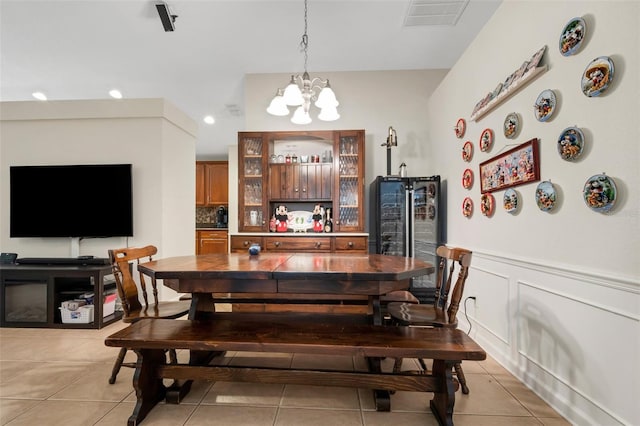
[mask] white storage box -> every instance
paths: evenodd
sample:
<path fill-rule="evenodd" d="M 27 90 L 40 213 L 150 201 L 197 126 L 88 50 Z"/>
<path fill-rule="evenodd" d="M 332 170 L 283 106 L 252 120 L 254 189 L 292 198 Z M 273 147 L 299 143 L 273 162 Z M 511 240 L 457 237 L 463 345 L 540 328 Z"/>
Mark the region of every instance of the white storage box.
<path fill-rule="evenodd" d="M 93 322 L 94 318 L 94 305 L 84 305 L 73 311 L 62 307 L 59 308 L 61 313 L 62 321 L 64 323 L 81 323 L 85 324 Z"/>
<path fill-rule="evenodd" d="M 113 293 L 112 294 L 108 294 L 104 296 L 103 312 L 103 317 L 106 317 L 110 315 L 113 315 L 115 311 L 115 307 L 117 296 L 117 294 Z"/>

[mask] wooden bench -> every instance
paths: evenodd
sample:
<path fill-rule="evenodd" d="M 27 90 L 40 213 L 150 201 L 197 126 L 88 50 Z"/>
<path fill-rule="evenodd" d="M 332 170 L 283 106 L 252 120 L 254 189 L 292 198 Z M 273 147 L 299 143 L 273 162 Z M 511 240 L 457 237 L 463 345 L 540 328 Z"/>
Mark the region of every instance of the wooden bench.
<path fill-rule="evenodd" d="M 366 324 L 293 320 L 280 314 L 239 315 L 219 313 L 213 321 L 171 320 L 140 321 L 107 337 L 105 341 L 106 346 L 125 347 L 135 350 L 138 357 L 133 382 L 137 397 L 137 403 L 127 425 L 138 425 L 154 406 L 165 397 L 167 389 L 161 379 L 231 381 L 283 384 L 299 384 L 367 388 L 378 390 L 435 392 L 429 406 L 441 425 L 451 425 L 457 382 L 452 374 L 452 367 L 457 360 L 485 360 L 486 354 L 474 341 L 460 330 L 440 328 L 427 329 L 396 326 L 377 326 Z M 395 358 L 425 358 L 434 360 L 432 373 L 417 374 L 409 372 L 385 373 L 375 368 L 368 371 L 339 371 L 265 368 L 212 365 L 204 354 L 221 353 L 227 351 L 241 351 L 362 356 L 368 359 Z M 182 349 L 191 351 L 192 356 L 189 364 L 167 364 L 165 349 Z"/>

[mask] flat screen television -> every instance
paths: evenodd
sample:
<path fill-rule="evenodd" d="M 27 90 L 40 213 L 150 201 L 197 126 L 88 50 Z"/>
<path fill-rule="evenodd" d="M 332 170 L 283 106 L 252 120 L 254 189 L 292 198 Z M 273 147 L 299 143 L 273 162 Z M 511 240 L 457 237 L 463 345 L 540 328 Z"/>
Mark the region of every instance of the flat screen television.
<path fill-rule="evenodd" d="M 85 164 L 73 165 L 10 166 L 10 237 L 100 237 L 133 236 L 132 164 Z"/>

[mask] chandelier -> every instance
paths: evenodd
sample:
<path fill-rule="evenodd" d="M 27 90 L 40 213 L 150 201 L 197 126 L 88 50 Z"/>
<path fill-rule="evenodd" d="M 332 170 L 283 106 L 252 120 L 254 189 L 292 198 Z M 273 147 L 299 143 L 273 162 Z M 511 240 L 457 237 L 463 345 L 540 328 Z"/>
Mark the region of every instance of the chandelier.
<path fill-rule="evenodd" d="M 278 88 L 275 96 L 267 109 L 268 113 L 278 116 L 286 116 L 290 113 L 289 106 L 297 107 L 291 119 L 293 124 L 309 124 L 312 120 L 309 114 L 312 100 L 316 107 L 320 108 L 319 119 L 325 121 L 334 121 L 341 117 L 337 111 L 338 101 L 328 81 L 317 77 L 311 79 L 307 71 L 308 53 L 307 14 L 307 0 L 304 1 L 304 33 L 299 47 L 304 53 L 304 74 L 292 76 L 288 86 L 284 89 Z"/>

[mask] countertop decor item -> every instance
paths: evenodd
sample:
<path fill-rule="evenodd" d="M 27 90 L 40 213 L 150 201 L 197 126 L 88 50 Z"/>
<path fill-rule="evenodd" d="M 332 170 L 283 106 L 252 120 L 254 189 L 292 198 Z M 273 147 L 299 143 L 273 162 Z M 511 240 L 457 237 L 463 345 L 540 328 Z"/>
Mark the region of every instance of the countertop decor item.
<path fill-rule="evenodd" d="M 538 185 L 536 189 L 535 196 L 536 202 L 540 210 L 545 211 L 551 211 L 555 207 L 557 200 L 557 196 L 555 188 L 551 181 L 543 181 Z"/>
<path fill-rule="evenodd" d="M 534 113 L 537 120 L 543 122 L 548 121 L 552 116 L 555 111 L 556 107 L 556 97 L 554 91 L 549 89 L 546 89 L 539 94 L 535 102 L 534 109 Z"/>
<path fill-rule="evenodd" d="M 613 208 L 617 198 L 617 188 L 614 180 L 603 173 L 589 177 L 585 183 L 583 191 L 584 200 L 588 207 L 594 211 L 601 213 L 607 213 Z"/>
<path fill-rule="evenodd" d="M 588 97 L 596 97 L 603 93 L 609 86 L 613 80 L 614 74 L 614 65 L 612 59 L 607 56 L 600 56 L 589 63 L 584 72 L 581 81 L 582 92 Z"/>
<path fill-rule="evenodd" d="M 565 26 L 562 31 L 559 40 L 559 47 L 560 53 L 564 56 L 570 56 L 578 53 L 584 39 L 586 32 L 586 25 L 584 20 L 580 17 L 574 17 Z"/>
<path fill-rule="evenodd" d="M 562 131 L 558 139 L 557 148 L 562 159 L 569 161 L 573 161 L 579 158 L 582 153 L 584 145 L 584 136 L 582 131 L 577 127 L 568 127 Z"/>

